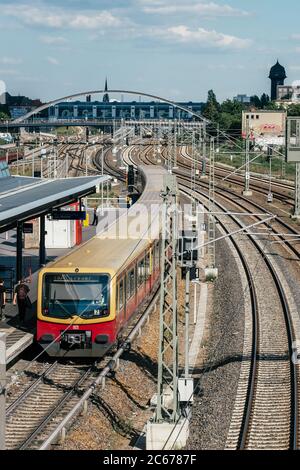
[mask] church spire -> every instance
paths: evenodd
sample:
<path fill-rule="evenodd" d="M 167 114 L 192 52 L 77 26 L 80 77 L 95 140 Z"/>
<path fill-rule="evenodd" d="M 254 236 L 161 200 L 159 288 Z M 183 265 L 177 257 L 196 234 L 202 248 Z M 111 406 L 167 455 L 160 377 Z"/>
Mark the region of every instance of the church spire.
<path fill-rule="evenodd" d="M 107 79 L 106 77 L 105 84 L 105 90 L 104 90 L 105 92 L 103 96 L 103 102 L 105 103 L 109 103 L 109 94 L 107 92 L 108 90 Z"/>

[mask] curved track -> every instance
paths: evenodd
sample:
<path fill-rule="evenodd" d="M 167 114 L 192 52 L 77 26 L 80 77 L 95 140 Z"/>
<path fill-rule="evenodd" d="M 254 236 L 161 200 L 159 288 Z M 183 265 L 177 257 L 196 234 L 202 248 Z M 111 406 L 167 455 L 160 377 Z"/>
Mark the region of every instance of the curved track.
<path fill-rule="evenodd" d="M 231 440 L 235 448 L 244 449 L 296 449 L 299 441 L 298 403 L 299 399 L 299 369 L 291 360 L 293 353 L 293 343 L 295 339 L 295 327 L 288 298 L 285 293 L 284 280 L 281 272 L 266 251 L 265 235 L 257 236 L 247 234 L 246 241 L 238 236 L 231 237 L 246 274 L 251 294 L 252 312 L 252 329 L 246 333 L 251 344 L 251 360 L 246 360 L 242 367 L 246 368 L 247 386 L 237 399 L 236 405 L 235 422 L 232 423 Z M 257 204 L 250 203 L 245 197 L 242 203 L 235 201 L 236 194 L 229 191 L 221 192 L 218 188 L 215 206 L 218 211 L 227 212 L 234 207 L 249 212 L 251 205 L 265 214 L 265 209 Z M 195 190 L 191 191 L 189 177 L 181 169 L 173 172 L 177 175 L 182 192 L 189 196 L 192 194 L 195 199 L 202 202 L 207 200 L 207 193 L 200 189 L 203 185 L 207 190 L 207 184 L 197 184 Z M 225 224 L 223 216 L 217 218 L 223 230 L 230 233 L 245 226 L 235 215 L 227 216 Z M 278 239 L 282 240 L 287 250 L 300 258 L 298 250 L 278 233 Z M 275 223 L 295 234 L 299 233 L 283 221 L 279 220 Z M 153 163 L 149 158 L 146 151 L 139 156 L 145 163 Z M 248 215 L 249 224 L 261 217 Z M 220 198 L 227 201 L 226 207 L 219 202 Z M 138 162 L 129 155 L 129 159 L 134 164 Z"/>

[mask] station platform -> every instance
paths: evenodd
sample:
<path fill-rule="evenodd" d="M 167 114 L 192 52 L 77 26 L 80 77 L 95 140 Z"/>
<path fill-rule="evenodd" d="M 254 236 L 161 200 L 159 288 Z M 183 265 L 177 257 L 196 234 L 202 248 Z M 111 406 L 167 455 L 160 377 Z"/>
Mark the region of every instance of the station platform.
<path fill-rule="evenodd" d="M 0 322 L 0 333 L 6 333 L 6 364 L 8 365 L 22 353 L 26 349 L 33 343 L 34 334 L 12 326 L 4 322 Z"/>
<path fill-rule="evenodd" d="M 37 295 L 37 285 L 39 269 L 39 254 L 37 249 L 24 249 L 23 255 L 24 267 L 24 277 L 28 279 L 29 295 L 32 304 L 32 308 L 27 310 L 24 324 L 20 326 L 17 307 L 12 304 L 12 295 L 10 295 L 3 313 L 6 317 L 5 321 L 0 322 L 0 333 L 6 333 L 6 364 L 8 366 L 24 351 L 33 343 L 36 329 L 36 321 L 37 311 L 36 307 Z M 8 236 L 4 234 L 0 234 L 0 266 L 13 267 L 15 263 L 15 250 L 16 236 L 14 231 L 10 231 Z M 64 249 L 47 249 L 47 261 L 50 262 L 61 256 L 70 252 L 73 248 Z M 90 226 L 83 229 L 83 243 L 96 234 L 96 227 Z"/>

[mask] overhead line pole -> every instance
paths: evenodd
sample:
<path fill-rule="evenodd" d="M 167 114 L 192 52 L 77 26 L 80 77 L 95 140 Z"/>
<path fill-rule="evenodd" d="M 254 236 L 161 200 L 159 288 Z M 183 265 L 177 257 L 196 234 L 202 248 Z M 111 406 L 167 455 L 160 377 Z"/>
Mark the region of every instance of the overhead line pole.
<path fill-rule="evenodd" d="M 245 196 L 252 196 L 252 192 L 250 189 L 250 130 L 249 119 L 247 120 L 246 129 L 245 152 L 245 183 L 243 194 Z"/>
<path fill-rule="evenodd" d="M 215 139 L 211 137 L 210 142 L 210 157 L 209 186 L 209 203 L 208 226 L 208 265 L 206 269 L 206 277 L 214 281 L 218 276 L 218 271 L 216 268 L 215 250 L 216 228 L 216 223 L 214 214 L 213 214 L 215 206 Z"/>
<path fill-rule="evenodd" d="M 159 343 L 158 366 L 158 388 L 157 407 L 155 417 L 155 422 L 158 423 L 164 422 L 173 423 L 178 419 L 179 414 L 178 391 L 178 347 L 177 324 L 177 270 L 178 236 L 178 214 L 176 205 L 177 199 L 177 189 L 176 178 L 172 175 L 167 175 L 164 182 L 163 201 L 162 228 L 161 265 L 160 308 L 160 326 Z M 167 391 L 171 391 L 172 395 L 172 402 L 169 406 L 166 402 L 165 396 Z"/>

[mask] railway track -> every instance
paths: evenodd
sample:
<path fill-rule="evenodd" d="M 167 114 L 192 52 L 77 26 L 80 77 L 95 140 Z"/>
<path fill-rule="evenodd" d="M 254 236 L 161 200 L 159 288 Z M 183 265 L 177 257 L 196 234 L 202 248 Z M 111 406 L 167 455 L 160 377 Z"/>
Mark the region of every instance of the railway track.
<path fill-rule="evenodd" d="M 24 450 L 47 449 L 65 435 L 66 431 L 78 414 L 87 408 L 89 398 L 100 388 L 104 389 L 107 376 L 118 368 L 120 359 L 136 336 L 140 336 L 143 327 L 157 303 L 158 297 L 158 285 L 151 299 L 145 299 L 143 308 L 133 319 L 131 323 L 123 333 L 123 339 L 114 355 L 108 355 L 100 362 L 93 365 L 55 362 L 37 375 L 34 381 L 30 375 L 30 384 L 18 397 L 15 401 L 9 404 L 6 414 L 6 448 Z"/>
<path fill-rule="evenodd" d="M 249 449 L 296 449 L 299 445 L 299 424 L 298 420 L 299 398 L 299 368 L 292 362 L 293 342 L 297 339 L 295 333 L 297 320 L 286 294 L 286 286 L 282 274 L 266 249 L 264 237 L 247 234 L 246 237 L 232 236 L 231 240 L 245 271 L 251 295 L 252 325 L 247 331 L 246 343 L 251 345 L 250 358 L 245 357 L 241 366 L 241 382 L 228 439 L 228 448 Z M 234 200 L 235 194 L 225 195 L 218 191 L 216 195 L 217 201 L 222 198 L 228 201 L 226 207 L 219 202 L 215 204 L 216 210 L 224 212 L 232 211 L 232 207 L 249 211 L 250 206 L 266 211 L 260 206 L 245 199 L 247 206 Z M 203 204 L 209 198 L 198 183 L 195 191 L 191 191 L 189 177 L 176 173 L 178 178 L 181 191 L 188 197 L 192 196 Z M 245 225 L 235 216 L 226 215 L 226 223 L 218 215 L 218 221 L 224 232 L 231 233 Z M 293 252 L 299 260 L 299 253 L 291 243 L 285 241 L 286 248 Z M 299 233 L 284 222 L 279 220 L 278 225 L 296 234 Z M 144 162 L 152 163 L 145 151 L 141 157 Z M 252 224 L 254 216 L 249 216 L 248 219 Z"/>
<path fill-rule="evenodd" d="M 38 449 L 43 450 L 49 449 L 52 445 L 65 436 L 67 430 L 78 414 L 88 407 L 88 401 L 92 396 L 100 391 L 105 389 L 106 380 L 110 373 L 118 370 L 120 364 L 120 360 L 125 351 L 129 350 L 131 344 L 135 338 L 140 336 L 144 326 L 148 321 L 150 315 L 158 302 L 159 288 L 157 286 L 150 301 L 145 299 L 144 309 L 134 318 L 133 323 L 129 325 L 124 333 L 123 339 L 114 355 L 106 357 L 101 365 L 101 370 L 98 364 L 98 372 L 90 384 L 85 386 L 80 396 L 76 403 L 68 402 L 68 408 L 64 407 L 64 416 L 57 420 L 50 433 L 47 434 L 39 444 Z"/>
<path fill-rule="evenodd" d="M 240 412 L 231 426 L 236 429 L 242 416 L 242 421 L 239 434 L 238 449 L 296 449 L 298 440 L 298 370 L 291 360 L 293 353 L 294 331 L 289 304 L 283 287 L 281 278 L 269 257 L 266 253 L 264 244 L 253 236 L 247 235 L 247 241 L 236 236 L 236 244 L 240 244 L 239 255 L 242 250 L 250 273 L 254 280 L 256 300 L 253 304 L 253 325 L 247 341 L 252 341 L 251 362 L 251 367 L 248 379 L 247 395 L 237 400 L 236 406 Z M 226 222 L 226 229 L 231 232 L 244 226 L 235 216 L 230 216 L 231 223 Z M 215 206 L 225 212 L 229 209 L 217 202 Z M 196 195 L 201 195 L 201 199 L 208 197 L 205 193 L 196 191 Z"/>
<path fill-rule="evenodd" d="M 300 259 L 300 248 L 299 250 L 294 246 L 300 243 L 300 238 L 298 242 L 297 239 L 300 235 L 298 230 L 283 220 L 282 218 L 278 217 L 272 224 L 271 228 L 269 224 L 266 228 L 270 230 L 271 229 L 273 233 L 277 235 L 278 240 L 281 241 L 284 246 L 288 248 L 290 253 L 296 255 L 297 259 Z M 254 201 L 250 200 L 242 195 L 238 195 L 238 199 L 235 192 L 227 188 L 216 186 L 215 190 L 215 194 L 232 203 L 244 212 L 257 212 L 264 213 L 266 212 L 266 208 Z M 186 184 L 190 184 L 190 176 L 191 168 L 184 165 L 182 168 L 180 164 L 180 169 L 172 171 L 174 174 L 186 180 Z M 207 190 L 209 189 L 209 183 L 204 180 L 197 181 L 197 186 Z M 153 164 L 152 159 L 148 157 L 147 149 L 143 155 L 144 163 Z M 292 244 L 287 237 L 295 237 Z M 258 220 L 259 220 L 259 217 L 254 217 Z M 133 159 L 133 163 L 136 164 L 136 163 Z"/>
<path fill-rule="evenodd" d="M 294 206 L 293 196 L 294 192 L 294 185 L 287 183 L 283 183 L 272 180 L 272 191 L 274 198 L 287 205 Z M 244 183 L 243 176 L 237 175 L 238 174 L 233 175 L 233 169 L 227 169 L 216 165 L 215 168 L 215 176 L 218 180 L 234 184 L 242 188 L 244 187 Z M 257 193 L 265 196 L 269 190 L 269 182 L 263 175 L 260 177 L 251 175 L 251 189 Z M 191 170 L 191 165 L 189 165 L 185 162 L 192 162 L 192 157 L 188 153 L 188 151 L 181 148 L 180 153 L 181 158 L 180 166 Z M 209 170 L 209 162 L 206 163 Z M 203 168 L 200 165 L 198 169 Z M 279 188 L 277 190 L 273 188 Z"/>
<path fill-rule="evenodd" d="M 231 237 L 233 243 L 245 270 L 251 294 L 252 312 L 252 330 L 247 332 L 247 341 L 251 343 L 251 360 L 246 360 L 245 366 L 248 370 L 246 376 L 247 387 L 243 382 L 243 392 L 237 398 L 235 414 L 228 446 L 232 445 L 240 449 L 297 449 L 299 437 L 298 408 L 299 394 L 298 389 L 299 371 L 292 361 L 294 334 L 293 320 L 281 277 L 272 262 L 266 254 L 261 240 L 248 234 L 247 239 L 249 250 L 239 246 L 240 240 Z M 229 225 L 222 223 L 222 228 L 228 233 L 244 226 L 235 216 L 230 216 L 231 221 Z M 187 176 L 181 175 L 179 179 L 181 183 L 181 190 L 190 196 L 191 191 L 187 189 L 189 181 Z M 244 199 L 248 206 L 236 202 L 228 195 L 231 191 L 227 191 L 227 199 L 230 203 L 249 212 L 249 200 Z M 194 197 L 199 200 L 207 199 L 207 194 L 197 189 L 194 193 Z M 299 252 L 287 241 L 286 246 L 299 258 Z M 299 233 L 283 221 L 282 226 L 295 234 Z M 218 202 L 215 206 L 225 212 L 229 210 Z M 147 156 L 147 149 L 143 155 L 147 163 L 153 163 Z M 253 272 L 260 272 L 259 279 L 254 279 Z M 255 203 L 255 209 L 266 211 Z M 129 156 L 129 163 L 138 163 Z M 241 375 L 245 383 L 245 370 Z M 266 303 L 266 291 L 270 295 Z M 120 173 L 113 169 L 115 175 Z M 112 170 L 109 163 L 107 169 Z M 218 196 L 222 197 L 219 191 Z"/>
<path fill-rule="evenodd" d="M 55 362 L 14 402 L 8 408 L 6 414 L 6 447 L 8 450 L 17 449 L 23 450 L 28 449 L 37 449 L 40 444 L 53 429 L 58 421 L 62 419 L 94 377 L 93 370 L 95 366 L 79 366 L 72 364 L 62 364 Z"/>

